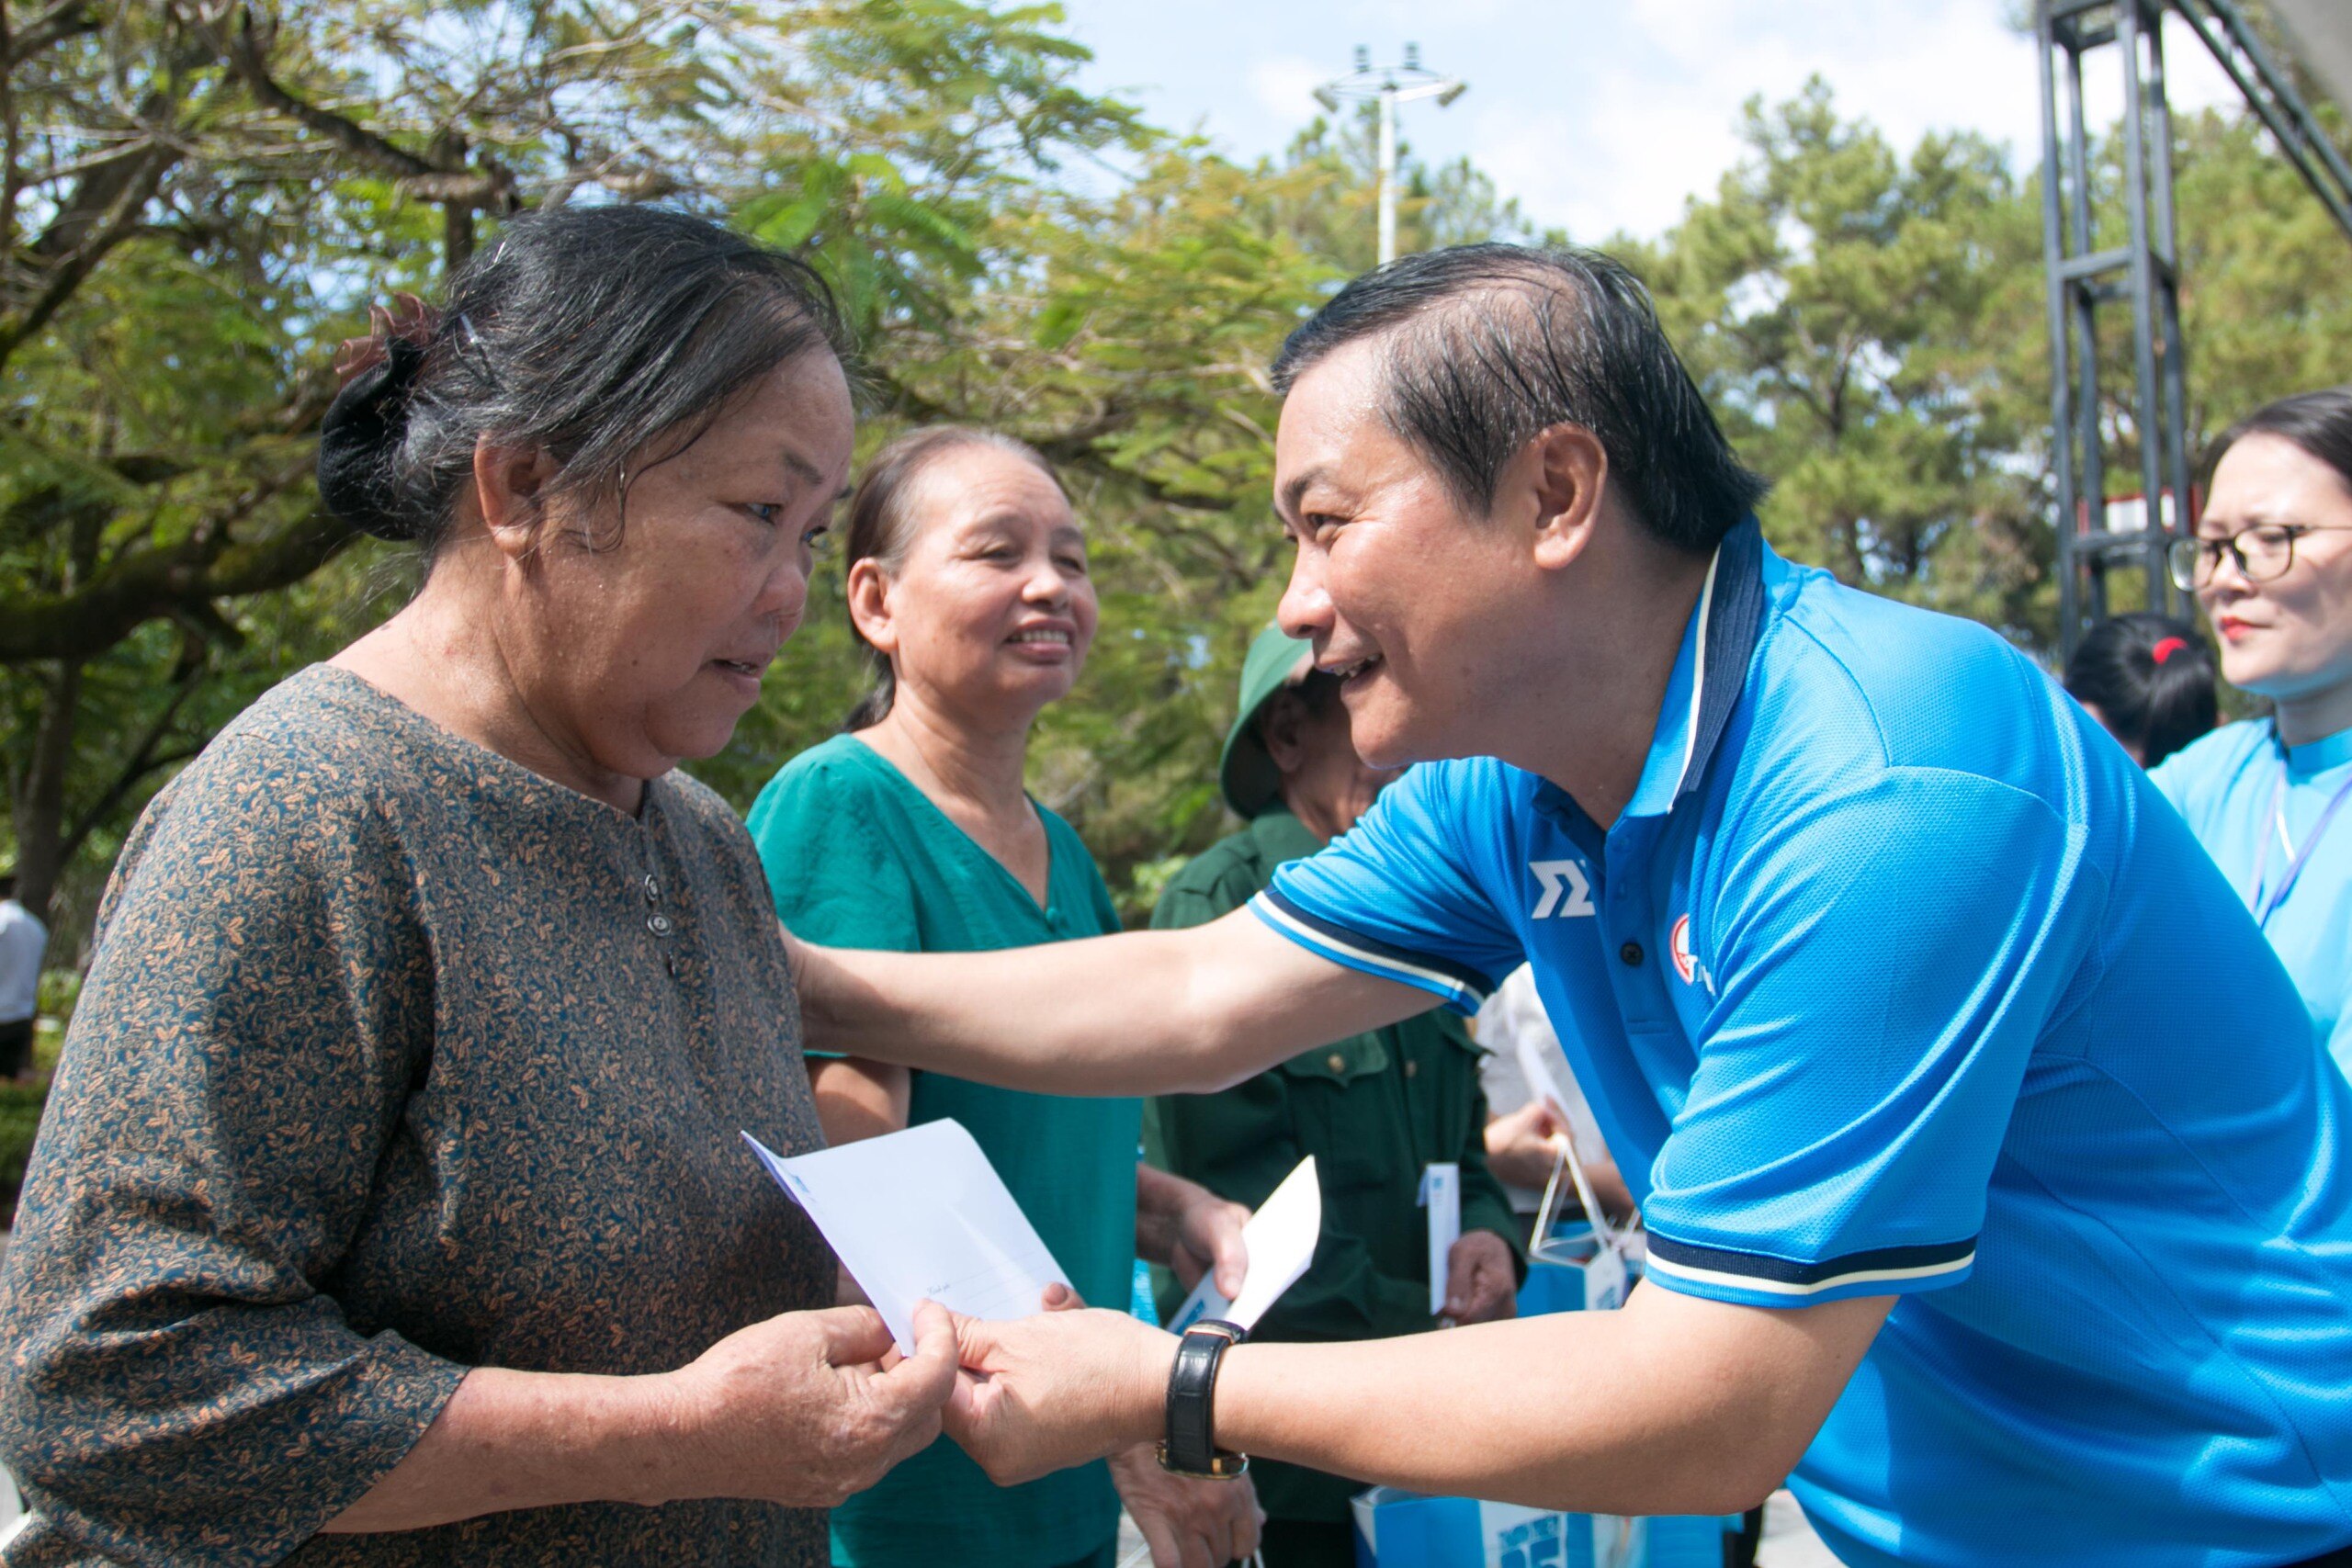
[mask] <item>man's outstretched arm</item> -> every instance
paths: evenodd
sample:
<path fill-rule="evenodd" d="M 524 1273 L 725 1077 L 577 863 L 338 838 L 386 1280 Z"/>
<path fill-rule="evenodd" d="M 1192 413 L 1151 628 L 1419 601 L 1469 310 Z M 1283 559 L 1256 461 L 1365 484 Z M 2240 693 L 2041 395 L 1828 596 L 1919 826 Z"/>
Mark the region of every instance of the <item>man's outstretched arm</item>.
<path fill-rule="evenodd" d="M 1078 1095 L 1131 1095 L 1216 1091 L 1311 1047 L 1426 1011 L 1430 997 L 1402 983 L 1366 976 L 1315 954 L 1272 931 L 1245 908 L 1204 926 L 1179 931 L 1135 932 L 1035 947 L 975 953 L 918 954 L 824 948 L 786 938 L 798 985 L 808 1046 L 1032 1091 Z"/>
<path fill-rule="evenodd" d="M 1793 1310 L 1758 1309 L 1679 1294 L 1646 1281 L 1620 1311 L 1559 1314 L 1391 1339 L 1337 1344 L 1246 1343 L 1227 1352 L 1213 1397 L 1216 1445 L 1375 1483 L 1577 1511 L 1645 1515 L 1738 1513 L 1761 1502 L 1799 1461 L 1874 1338 L 1894 1298 L 1856 1298 Z M 957 1319 L 963 1376 L 944 1418 L 948 1431 L 1002 1485 L 1164 1436 L 1165 1393 L 1177 1339 L 1115 1312 L 1048 1314 L 1014 1323 Z"/>

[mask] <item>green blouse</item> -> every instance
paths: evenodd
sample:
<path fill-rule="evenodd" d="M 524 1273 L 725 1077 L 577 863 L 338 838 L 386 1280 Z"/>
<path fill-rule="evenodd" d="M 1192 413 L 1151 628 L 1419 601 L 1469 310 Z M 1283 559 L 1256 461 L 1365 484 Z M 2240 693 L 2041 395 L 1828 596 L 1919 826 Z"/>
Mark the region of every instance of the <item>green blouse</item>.
<path fill-rule="evenodd" d="M 825 1515 L 735 1500 L 506 1511 L 431 1529 L 359 1536 L 315 1533 L 390 1470 L 431 1424 L 470 1365 L 621 1375 L 669 1371 L 752 1321 L 830 1303 L 835 1269 L 821 1237 L 742 1149 L 740 1129 L 786 1153 L 821 1147 L 784 953 L 752 847 L 724 801 L 680 773 L 655 780 L 630 817 L 451 734 L 347 671 L 322 664 L 292 677 L 245 712 L 153 802 L 119 860 L 31 1165 L 0 1292 L 0 1450 L 32 1514 L 6 1552 L 11 1568 L 69 1563 L 371 1565 L 725 1563 L 822 1568 Z"/>
<path fill-rule="evenodd" d="M 1001 863 L 951 821 L 892 764 L 854 736 L 840 736 L 792 760 L 762 793 L 748 819 L 782 919 L 797 936 L 828 945 L 911 952 L 984 951 L 1096 936 L 1120 929 L 1108 892 L 1083 843 L 1063 819 L 1039 806 L 1050 849 L 1048 896 L 1044 908 Z M 1135 1173 L 1140 1134 L 1140 1101 L 1060 1098 L 998 1089 L 941 1075 L 917 1072 L 912 1080 L 910 1123 L 953 1117 L 971 1133 L 1088 1303 L 1119 1308 L 1128 1302 L 1134 1261 Z M 833 1512 L 833 1559 L 844 1568 L 1045 1568 L 1080 1559 L 1114 1538 L 1118 1506 L 1106 1466 L 1099 1462 L 1001 1490 L 944 1438 Z"/>

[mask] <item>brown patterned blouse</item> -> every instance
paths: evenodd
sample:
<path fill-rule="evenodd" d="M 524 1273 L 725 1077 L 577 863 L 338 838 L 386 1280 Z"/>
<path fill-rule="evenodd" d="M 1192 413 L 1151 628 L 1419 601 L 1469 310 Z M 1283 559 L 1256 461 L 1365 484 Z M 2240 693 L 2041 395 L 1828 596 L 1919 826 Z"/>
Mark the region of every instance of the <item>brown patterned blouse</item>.
<path fill-rule="evenodd" d="M 835 1266 L 821 1239 L 742 1148 L 739 1128 L 784 1152 L 820 1146 L 788 975 L 760 863 L 736 816 L 707 789 L 675 773 L 653 784 L 634 819 L 456 737 L 347 672 L 319 665 L 279 685 L 221 735 L 149 808 L 117 866 L 0 1280 L 0 1450 L 34 1516 L 5 1552 L 10 1568 L 37 1564 L 823 1564 L 825 1515 L 745 1503 L 577 1506 L 507 1513 L 412 1533 L 327 1538 L 315 1532 L 398 1463 L 472 1365 L 626 1375 L 673 1369 L 748 1322 L 830 1303 Z"/>

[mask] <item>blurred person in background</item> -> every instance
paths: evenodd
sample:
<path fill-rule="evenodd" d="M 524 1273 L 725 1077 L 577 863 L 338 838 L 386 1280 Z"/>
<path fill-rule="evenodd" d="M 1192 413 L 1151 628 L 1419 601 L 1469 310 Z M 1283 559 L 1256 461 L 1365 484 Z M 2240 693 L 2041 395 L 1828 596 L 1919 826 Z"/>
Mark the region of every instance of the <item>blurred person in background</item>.
<path fill-rule="evenodd" d="M 1099 620 L 1084 535 L 1049 464 L 1023 442 L 979 429 L 937 425 L 899 436 L 873 457 L 850 505 L 846 589 L 853 625 L 873 658 L 876 683 L 838 736 L 793 759 L 763 790 L 748 818 L 781 918 L 796 933 L 839 945 L 905 952 L 967 952 L 1066 941 L 1120 930 L 1110 894 L 1077 832 L 1024 789 L 1029 737 L 1041 710 L 1070 691 L 1081 671 Z M 1238 1290 L 1243 1210 L 1138 1162 L 1140 1101 L 1027 1094 L 865 1060 L 810 1058 L 819 1117 L 836 1145 L 949 1117 L 969 1131 L 1086 1302 L 1127 1303 L 1136 1256 L 1175 1267 L 1189 1284 L 1213 1265 Z M 1148 1447 L 1001 1490 L 956 1445 L 941 1440 L 833 1514 L 833 1561 L 841 1568 L 1041 1568 L 1112 1562 L 1123 1499 L 1162 1568 L 1223 1563 L 1255 1551 L 1259 1517 L 1250 1485 L 1182 1479 L 1161 1471 Z"/>
<path fill-rule="evenodd" d="M 2215 728 L 2218 722 L 2217 670 L 2211 654 L 2192 626 L 2173 617 L 2141 612 L 2108 617 L 2089 629 L 2066 665 L 2062 684 L 2143 767 L 2151 768 Z"/>
<path fill-rule="evenodd" d="M 2340 1066 L 2352 1067 L 2352 387 L 2290 396 L 2256 412 L 2223 434 L 2208 457 L 2207 498 L 2194 536 L 2173 543 L 2174 581 L 2195 593 L 2220 641 L 2222 673 L 2234 686 L 2271 700 L 2270 716 L 2227 726 L 2166 760 L 2152 775 L 2245 899 L 2307 1003 L 2315 1036 Z"/>
<path fill-rule="evenodd" d="M 1343 1342 L 1423 1332 L 1442 1325 L 1512 1317 L 1525 1264 L 1506 1196 L 1486 1168 L 1478 1054 L 1458 1017 L 1435 1008 L 1396 1023 L 1319 1043 L 1217 1094 L 1158 1097 L 1147 1111 L 1146 1148 L 1152 1162 L 1254 1210 L 1305 1156 L 1317 1159 L 1324 1223 L 1310 1268 L 1252 1331 L 1257 1342 Z M 1247 826 L 1187 863 L 1159 899 L 1152 926 L 1162 931 L 1204 925 L 1249 904 L 1283 863 L 1310 855 L 1350 829 L 1398 772 L 1368 767 L 1353 750 L 1337 679 L 1314 670 L 1311 646 L 1270 626 L 1253 641 L 1244 664 L 1238 711 L 1220 758 L 1220 794 Z M 1251 1469 L 1268 1516 L 1264 1537 L 1267 1568 L 1345 1568 L 1355 1561 L 1349 1503 L 1363 1483 L 1298 1466 L 1266 1461 Z M 1418 1202 L 1422 1173 L 1431 1162 L 1459 1166 L 1462 1234 L 1450 1251 L 1443 1314 L 1432 1315 L 1426 1218 Z M 1182 1303 L 1182 1290 L 1161 1291 L 1163 1319 Z"/>
<path fill-rule="evenodd" d="M 153 800 L 116 865 L 0 1278 L 0 1451 L 30 1511 L 6 1548 L 8 1563 L 736 1565 L 824 1568 L 827 1508 L 932 1438 L 954 1374 L 946 1315 L 928 1308 L 907 1360 L 871 1308 L 833 1308 L 835 1264 L 820 1235 L 742 1149 L 739 1129 L 789 1155 L 822 1147 L 786 959 L 752 846 L 733 810 L 676 765 L 723 750 L 802 612 L 811 556 L 853 457 L 853 411 L 831 301 L 806 265 L 711 222 L 649 207 L 569 207 L 512 218 L 452 282 L 445 318 L 416 306 L 354 344 L 319 446 L 322 498 L 352 526 L 422 548 L 423 586 L 390 621 L 254 702 Z"/>
<path fill-rule="evenodd" d="M 15 873 L 0 873 L 0 1077 L 22 1078 L 31 1075 L 40 976 L 48 941 L 47 927 L 17 899 Z"/>
<path fill-rule="evenodd" d="M 1523 964 L 1510 974 L 1478 1010 L 1474 1034 L 1484 1054 L 1479 1075 L 1491 1113 L 1483 1136 L 1488 1168 L 1503 1184 L 1516 1213 L 1533 1215 L 1558 1161 L 1562 1139 L 1570 1139 L 1596 1195 L 1613 1218 L 1630 1213 L 1634 1205 L 1563 1049 L 1556 1029 L 1537 991 L 1532 966 Z M 1564 1102 L 1551 1104 L 1530 1085 L 1519 1052 L 1530 1044 L 1547 1070 Z"/>

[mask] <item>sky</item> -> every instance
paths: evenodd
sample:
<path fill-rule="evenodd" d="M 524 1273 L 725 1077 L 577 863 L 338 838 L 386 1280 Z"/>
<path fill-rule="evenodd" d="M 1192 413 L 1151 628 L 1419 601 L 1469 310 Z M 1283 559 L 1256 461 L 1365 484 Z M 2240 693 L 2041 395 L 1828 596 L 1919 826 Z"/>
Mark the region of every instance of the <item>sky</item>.
<path fill-rule="evenodd" d="M 1155 124 L 1204 133 L 1243 158 L 1277 151 L 1317 112 L 1311 89 L 1349 69 L 1355 45 L 1369 45 L 1374 64 L 1396 62 L 1406 41 L 1419 42 L 1425 65 L 1466 80 L 1470 91 L 1446 110 L 1426 101 L 1402 109 L 1404 138 L 1432 163 L 1465 153 L 1536 221 L 1592 243 L 1622 229 L 1648 238 L 1673 225 L 1689 197 L 1708 195 L 1737 157 L 1740 106 L 1757 93 L 1771 104 L 1793 96 L 1812 73 L 1828 81 L 1842 114 L 1866 118 L 1905 151 L 1929 130 L 1974 129 L 2035 160 L 2040 140 L 2034 44 L 2008 22 L 2022 0 L 1062 0 L 1072 34 L 1096 52 L 1080 83 L 1140 103 Z M 2166 42 L 2176 110 L 2235 101 L 2234 90 L 2188 32 L 2171 23 Z M 2111 48 L 2093 54 L 2092 113 L 2105 123 L 2120 105 L 2120 62 Z"/>

